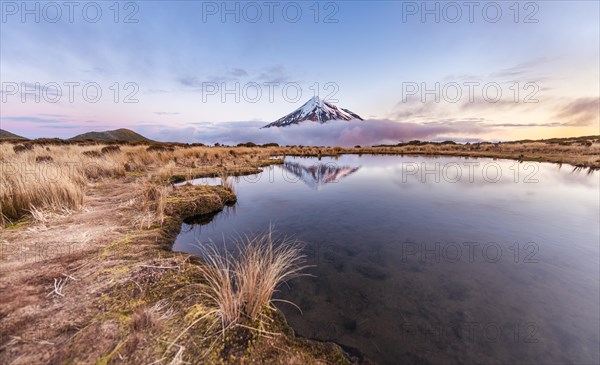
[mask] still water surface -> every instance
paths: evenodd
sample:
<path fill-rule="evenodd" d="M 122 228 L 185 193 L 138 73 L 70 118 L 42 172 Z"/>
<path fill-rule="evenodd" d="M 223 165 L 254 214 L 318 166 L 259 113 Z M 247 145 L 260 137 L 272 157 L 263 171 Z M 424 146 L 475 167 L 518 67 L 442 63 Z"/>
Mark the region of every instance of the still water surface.
<path fill-rule="evenodd" d="M 241 234 L 265 231 L 271 223 L 279 233 L 304 241 L 312 276 L 295 279 L 278 294 L 300 306 L 302 313 L 285 303 L 280 306 L 294 330 L 301 336 L 332 341 L 357 349 L 379 364 L 501 364 L 600 363 L 599 232 L 600 211 L 599 174 L 573 170 L 570 166 L 484 159 L 383 156 L 343 156 L 339 158 L 286 158 L 284 165 L 267 167 L 261 174 L 238 178 L 235 185 L 239 203 L 210 219 L 191 220 L 184 224 L 174 246 L 177 251 L 200 253 L 198 246 L 210 241 L 219 244 Z M 200 179 L 194 183 L 218 183 L 213 179 Z"/>

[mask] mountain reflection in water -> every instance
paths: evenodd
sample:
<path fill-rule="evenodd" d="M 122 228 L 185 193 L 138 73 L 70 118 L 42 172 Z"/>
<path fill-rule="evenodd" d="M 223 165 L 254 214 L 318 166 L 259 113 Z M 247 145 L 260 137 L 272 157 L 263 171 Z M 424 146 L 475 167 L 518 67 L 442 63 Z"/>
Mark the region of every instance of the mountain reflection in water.
<path fill-rule="evenodd" d="M 352 174 L 360 169 L 360 166 L 355 167 L 349 166 L 338 166 L 335 162 L 322 163 L 318 162 L 310 165 L 297 162 L 285 162 L 283 166 L 286 171 L 291 173 L 312 188 L 318 190 L 325 184 L 338 182 L 340 180 Z"/>

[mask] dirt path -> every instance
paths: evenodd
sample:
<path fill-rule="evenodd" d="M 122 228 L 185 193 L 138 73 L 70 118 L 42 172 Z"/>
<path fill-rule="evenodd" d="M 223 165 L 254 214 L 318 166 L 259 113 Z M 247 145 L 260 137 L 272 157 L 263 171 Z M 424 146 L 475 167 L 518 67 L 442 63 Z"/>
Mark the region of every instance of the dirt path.
<path fill-rule="evenodd" d="M 50 217 L 47 223 L 30 225 L 17 229 L 7 229 L 0 231 L 1 256 L 0 278 L 0 294 L 2 301 L 0 306 L 1 336 L 1 358 L 3 363 L 27 364 L 42 363 L 50 360 L 60 347 L 89 321 L 95 311 L 92 305 L 95 299 L 110 287 L 110 281 L 98 281 L 95 274 L 107 266 L 98 257 L 102 249 L 131 230 L 126 217 L 118 209 L 134 197 L 126 184 L 112 182 L 90 187 L 83 209 L 67 216 Z M 53 291 L 60 284 L 62 290 Z"/>

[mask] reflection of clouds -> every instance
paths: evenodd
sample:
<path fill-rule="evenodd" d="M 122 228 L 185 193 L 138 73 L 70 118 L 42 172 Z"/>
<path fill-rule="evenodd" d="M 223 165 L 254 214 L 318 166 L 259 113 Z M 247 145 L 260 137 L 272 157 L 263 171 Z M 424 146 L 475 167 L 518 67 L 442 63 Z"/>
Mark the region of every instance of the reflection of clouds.
<path fill-rule="evenodd" d="M 455 159 L 444 159 L 439 162 L 430 160 L 416 159 L 405 159 L 400 163 L 386 168 L 391 171 L 393 183 L 404 188 L 409 188 L 413 184 L 423 184 L 427 185 L 440 184 L 456 184 L 465 186 L 482 187 L 505 185 L 522 185 L 527 188 L 533 188 L 551 186 L 571 186 L 575 184 L 591 188 L 598 188 L 600 173 L 574 169 L 570 165 L 561 167 L 557 164 L 526 161 L 521 162 L 511 160 L 475 159 L 457 158 Z"/>
<path fill-rule="evenodd" d="M 313 189 L 319 189 L 322 185 L 336 182 L 343 178 L 348 176 L 360 169 L 360 166 L 356 167 L 346 166 L 339 166 L 333 162 L 323 163 L 315 163 L 311 165 L 306 165 L 296 162 L 285 162 L 283 166 L 286 171 L 289 172 L 304 182 Z"/>
<path fill-rule="evenodd" d="M 587 169 L 580 169 L 576 168 L 571 165 L 549 165 L 553 167 L 547 170 L 547 174 L 553 173 L 558 180 L 564 185 L 575 185 L 575 184 L 598 190 L 600 183 L 600 172 Z"/>

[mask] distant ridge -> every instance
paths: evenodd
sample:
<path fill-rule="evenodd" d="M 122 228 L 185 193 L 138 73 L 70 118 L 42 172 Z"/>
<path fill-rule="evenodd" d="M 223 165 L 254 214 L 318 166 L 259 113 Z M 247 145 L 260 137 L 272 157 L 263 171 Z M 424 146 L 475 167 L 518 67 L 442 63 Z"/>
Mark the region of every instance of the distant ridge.
<path fill-rule="evenodd" d="M 155 142 L 131 130 L 122 128 L 124 129 L 119 129 L 110 131 L 96 132 L 90 132 L 78 135 L 69 139 L 70 140 L 91 140 L 103 142 Z"/>
<path fill-rule="evenodd" d="M 0 129 L 0 140 L 10 139 L 19 140 L 28 140 L 27 138 L 17 135 L 2 129 Z"/>

